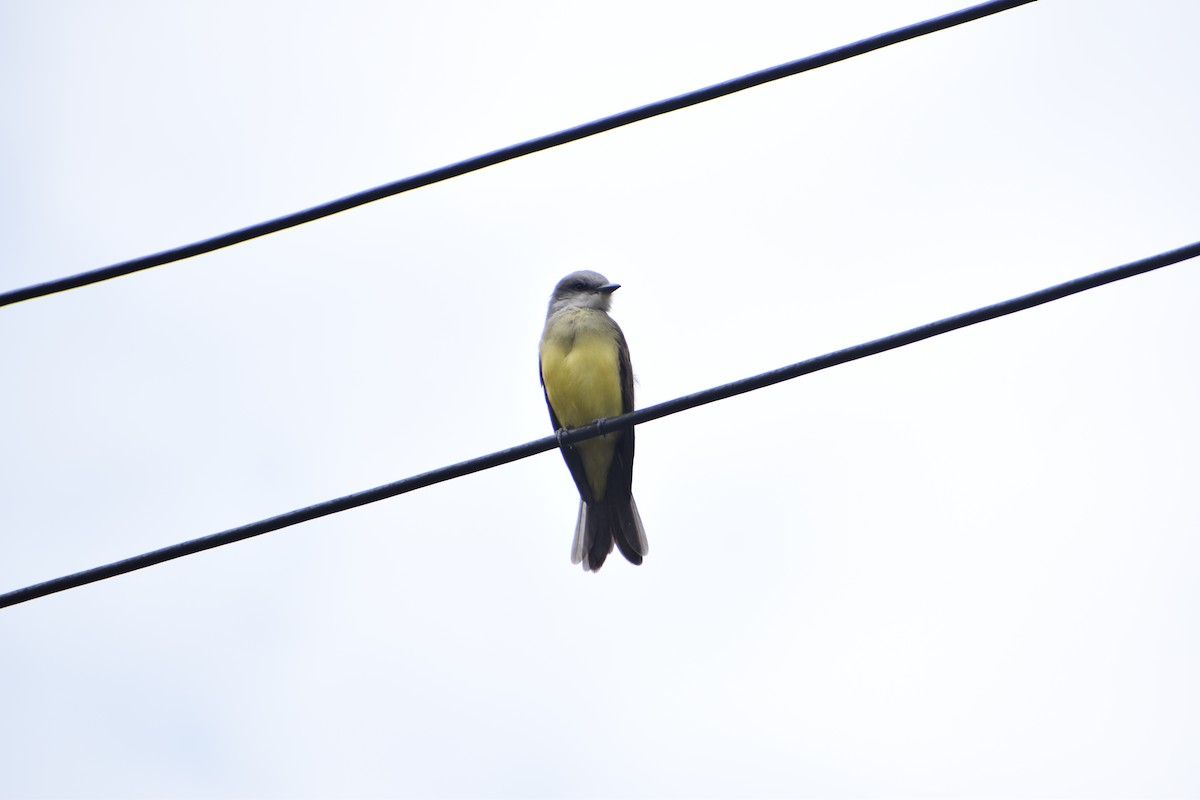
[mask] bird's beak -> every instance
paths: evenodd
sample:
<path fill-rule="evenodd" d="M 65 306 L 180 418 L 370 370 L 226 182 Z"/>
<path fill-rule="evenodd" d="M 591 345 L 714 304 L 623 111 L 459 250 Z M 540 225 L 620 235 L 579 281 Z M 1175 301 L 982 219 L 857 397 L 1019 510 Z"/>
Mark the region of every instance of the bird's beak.
<path fill-rule="evenodd" d="M 619 284 L 611 283 L 602 286 L 597 289 L 598 292 L 604 294 L 610 294 L 621 287 Z"/>

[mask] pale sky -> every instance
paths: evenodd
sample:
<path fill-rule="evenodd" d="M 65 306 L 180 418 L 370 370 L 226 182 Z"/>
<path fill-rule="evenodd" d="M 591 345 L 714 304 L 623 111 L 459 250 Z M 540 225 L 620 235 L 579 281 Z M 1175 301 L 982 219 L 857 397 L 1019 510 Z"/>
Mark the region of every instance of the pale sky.
<path fill-rule="evenodd" d="M 641 568 L 614 557 L 594 576 L 568 561 L 578 494 L 555 452 L 275 533 L 0 611 L 0 798 L 670 797 L 1169 798 L 1200 796 L 1200 380 L 1200 264 L 1194 260 L 1006 318 L 639 427 L 634 488 L 651 546 Z M 0 310 L 0 592 L 392 481 L 550 434 L 535 361 L 547 298 L 562 274 L 587 267 L 621 284 L 612 312 L 628 336 L 642 407 L 1200 240 L 1200 5 L 1186 0 L 1042 0 L 1034 4 L 180 263 Z M 943 0 L 704 3 L 0 2 L 0 291 L 195 241 L 526 139 L 961 8 Z"/>

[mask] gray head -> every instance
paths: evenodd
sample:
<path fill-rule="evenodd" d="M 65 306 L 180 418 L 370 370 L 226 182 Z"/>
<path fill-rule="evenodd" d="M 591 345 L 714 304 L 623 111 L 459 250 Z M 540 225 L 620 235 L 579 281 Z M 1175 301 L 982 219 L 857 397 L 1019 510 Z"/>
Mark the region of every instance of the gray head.
<path fill-rule="evenodd" d="M 574 272 L 561 279 L 553 291 L 548 308 L 547 318 L 566 308 L 591 308 L 607 312 L 610 308 L 612 292 L 619 288 L 618 284 L 610 283 L 606 277 L 594 271 L 584 270 Z"/>

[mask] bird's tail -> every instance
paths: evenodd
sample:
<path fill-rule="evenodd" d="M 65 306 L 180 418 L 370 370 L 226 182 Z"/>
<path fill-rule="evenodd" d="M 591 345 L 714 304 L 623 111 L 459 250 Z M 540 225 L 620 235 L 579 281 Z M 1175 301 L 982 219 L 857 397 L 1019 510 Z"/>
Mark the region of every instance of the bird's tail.
<path fill-rule="evenodd" d="M 631 495 L 624 501 L 612 497 L 591 505 L 581 500 L 572 550 L 572 563 L 581 563 L 586 571 L 598 571 L 615 545 L 625 558 L 635 565 L 640 565 L 648 551 L 648 544 L 639 512 L 633 499 Z"/>

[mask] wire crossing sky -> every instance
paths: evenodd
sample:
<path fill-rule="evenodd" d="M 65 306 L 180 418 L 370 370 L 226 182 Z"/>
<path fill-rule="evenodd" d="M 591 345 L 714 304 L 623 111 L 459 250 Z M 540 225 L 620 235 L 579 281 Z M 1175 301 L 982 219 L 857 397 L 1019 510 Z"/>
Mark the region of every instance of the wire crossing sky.
<path fill-rule="evenodd" d="M 630 110 L 422 173 L 271 220 L 169 250 L 65 277 L 0 293 L 0 307 L 88 285 L 189 258 L 313 221 L 382 199 L 557 146 L 794 75 L 1030 3 L 1036 0 L 993 0 L 823 52 Z"/>
<path fill-rule="evenodd" d="M 1200 710 L 1198 461 L 1200 240 L 1198 3 L 1182 0 L 1043 2 L 617 129 L 136 276 L 1 309 L 0 602 L 6 684 L 0 766 L 5 796 L 289 797 L 860 796 L 1200 797 Z M 8 114 L 0 195 L 0 292 L 175 248 L 482 154 L 947 14 L 983 0 L 909 0 L 614 3 L 309 3 L 124 0 L 119 4 L 0 3 L 0 90 Z M 564 434 L 568 440 L 638 423 L 634 490 L 652 547 L 645 564 L 590 576 L 569 563 L 579 496 L 558 454 L 538 379 L 537 347 L 552 286 L 572 270 L 593 269 L 622 285 L 611 311 L 631 346 L 639 412 Z"/>
<path fill-rule="evenodd" d="M 564 432 L 561 439 L 563 446 L 683 411 L 873 355 L 1058 300 L 1068 296 L 1200 256 L 1200 241 L 1189 245 L 1042 289 L 1034 292 L 774 370 Z M 370 489 L 84 571 L 19 589 L 0 595 L 0 609 L 193 554 L 378 501 L 545 452 L 559 446 L 559 438 L 554 435 Z"/>

